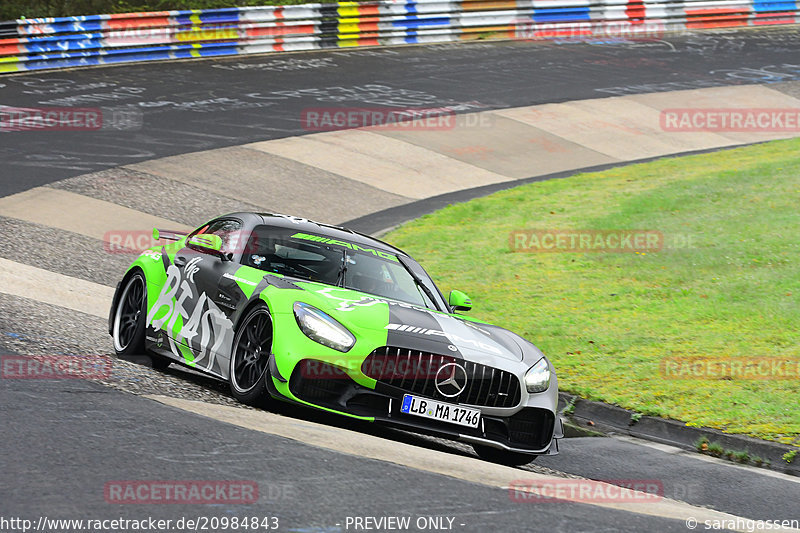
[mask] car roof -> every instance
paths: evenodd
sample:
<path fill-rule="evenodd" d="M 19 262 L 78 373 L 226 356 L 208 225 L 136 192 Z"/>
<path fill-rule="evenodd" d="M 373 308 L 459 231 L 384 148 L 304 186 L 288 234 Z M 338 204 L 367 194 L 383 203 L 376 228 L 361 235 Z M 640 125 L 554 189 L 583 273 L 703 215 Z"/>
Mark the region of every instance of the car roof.
<path fill-rule="evenodd" d="M 248 222 L 253 225 L 261 224 L 285 228 L 293 228 L 300 232 L 309 233 L 379 249 L 408 257 L 408 254 L 397 248 L 376 238 L 342 227 L 313 221 L 300 217 L 282 214 L 270 213 L 240 212 L 229 214 L 219 218 L 238 218 Z"/>

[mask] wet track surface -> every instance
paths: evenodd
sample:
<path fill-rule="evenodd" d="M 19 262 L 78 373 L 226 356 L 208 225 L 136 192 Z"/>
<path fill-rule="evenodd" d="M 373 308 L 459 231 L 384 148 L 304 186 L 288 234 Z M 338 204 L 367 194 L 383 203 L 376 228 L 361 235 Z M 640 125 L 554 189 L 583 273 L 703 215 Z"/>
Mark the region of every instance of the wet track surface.
<path fill-rule="evenodd" d="M 2 77 L 0 81 L 0 105 L 15 107 L 104 107 L 133 111 L 134 121 L 122 127 L 142 128 L 124 131 L 23 133 L 3 136 L 0 152 L 4 164 L 0 196 L 79 174 L 166 156 L 308 133 L 300 122 L 303 109 L 326 107 L 451 107 L 457 111 L 471 111 L 621 95 L 743 84 L 774 83 L 800 79 L 800 43 L 795 29 L 775 29 L 761 32 L 745 31 L 670 37 L 661 41 L 556 44 L 525 42 L 467 43 L 381 49 L 326 51 L 275 56 L 239 57 L 215 60 L 148 64 Z"/>
<path fill-rule="evenodd" d="M 15 107 L 105 107 L 125 110 L 134 130 L 91 132 L 0 132 L 0 197 L 90 172 L 166 156 L 302 134 L 301 111 L 311 107 L 449 107 L 465 112 L 609 96 L 755 83 L 776 83 L 800 79 L 800 38 L 794 29 L 674 36 L 662 41 L 577 44 L 509 42 L 442 45 L 385 49 L 336 51 L 130 66 L 0 77 L 0 105 Z M 174 367 L 162 373 L 128 362 L 119 362 L 106 386 L 82 381 L 0 380 L 0 419 L 3 423 L 0 515 L 84 518 L 251 515 L 280 517 L 283 531 L 343 531 L 346 515 L 452 516 L 460 531 L 686 531 L 684 522 L 571 503 L 523 504 L 510 501 L 506 491 L 380 461 L 342 454 L 192 415 L 130 394 L 166 394 L 234 406 L 223 384 Z M 659 480 L 666 497 L 753 519 L 800 519 L 793 502 L 800 501 L 800 483 L 753 468 L 741 468 L 613 438 L 582 438 L 562 440 L 561 456 L 541 458 L 519 473 L 612 480 Z M 0 293 L 0 354 L 109 354 L 112 346 L 104 319 Z M 112 285 L 131 257 L 91 254 L 92 240 L 81 235 L 59 233 L 0 217 L 8 237 L 0 247 L 0 256 L 37 265 L 67 275 Z M 107 504 L 102 494 L 105 482 L 122 479 L 251 479 L 259 483 L 263 498 L 251 506 L 128 506 Z M 467 446 L 337 419 L 330 427 L 354 429 L 386 439 L 458 455 L 472 454 Z M 290 419 L 326 422 L 325 416 L 279 405 L 273 409 Z M 86 255 L 94 260 L 83 269 L 79 263 Z"/>

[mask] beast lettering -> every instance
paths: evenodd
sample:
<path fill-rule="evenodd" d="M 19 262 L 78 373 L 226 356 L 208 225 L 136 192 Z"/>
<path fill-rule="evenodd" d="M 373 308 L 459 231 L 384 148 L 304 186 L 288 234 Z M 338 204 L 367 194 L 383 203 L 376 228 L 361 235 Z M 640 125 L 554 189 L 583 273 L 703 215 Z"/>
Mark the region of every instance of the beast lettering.
<path fill-rule="evenodd" d="M 170 265 L 167 270 L 167 279 L 155 303 L 147 314 L 147 324 L 157 331 L 162 330 L 167 331 L 170 349 L 175 356 L 182 357 L 176 342 L 192 346 L 197 354 L 193 364 L 204 362 L 201 368 L 212 371 L 216 356 L 223 347 L 232 345 L 233 324 L 219 308 L 204 292 L 199 295 L 191 310 L 187 309 L 186 301 L 195 301 L 193 285 L 190 281 L 197 269 L 196 262 L 186 266 L 187 272 L 182 273 L 176 265 Z M 180 316 L 182 325 L 180 328 L 177 321 Z M 200 334 L 199 342 L 194 340 Z"/>

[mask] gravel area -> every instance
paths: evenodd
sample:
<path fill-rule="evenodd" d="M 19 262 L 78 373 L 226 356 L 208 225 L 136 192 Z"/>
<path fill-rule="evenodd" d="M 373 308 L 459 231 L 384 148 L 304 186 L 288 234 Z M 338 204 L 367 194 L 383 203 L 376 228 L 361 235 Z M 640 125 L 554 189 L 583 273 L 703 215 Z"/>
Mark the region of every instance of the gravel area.
<path fill-rule="evenodd" d="M 123 167 L 119 167 L 94 173 L 79 176 L 50 184 L 49 187 L 68 191 L 113 203 L 194 227 L 222 214 L 239 211 L 263 211 L 263 209 L 253 204 L 237 200 L 177 181 L 155 176 L 139 171 Z"/>
<path fill-rule="evenodd" d="M 777 90 L 792 97 L 800 99 L 800 81 L 792 81 L 788 82 L 784 82 L 765 85 L 769 88 Z"/>
<path fill-rule="evenodd" d="M 0 241 L 0 256 L 6 259 L 81 279 L 113 287 L 121 278 L 135 256 L 128 254 L 111 254 L 106 251 L 101 240 L 66 231 L 7 217 L 0 216 L 0 232 L 4 236 Z M 27 326 L 21 331 L 29 330 Z"/>
<path fill-rule="evenodd" d="M 248 145 L 192 153 L 147 161 L 125 167 L 164 179 L 165 184 L 179 182 L 204 189 L 206 195 L 218 195 L 243 199 L 260 206 L 256 211 L 279 212 L 325 222 L 336 223 L 409 202 L 410 198 L 391 193 L 358 180 L 352 179 L 297 161 L 262 151 Z"/>

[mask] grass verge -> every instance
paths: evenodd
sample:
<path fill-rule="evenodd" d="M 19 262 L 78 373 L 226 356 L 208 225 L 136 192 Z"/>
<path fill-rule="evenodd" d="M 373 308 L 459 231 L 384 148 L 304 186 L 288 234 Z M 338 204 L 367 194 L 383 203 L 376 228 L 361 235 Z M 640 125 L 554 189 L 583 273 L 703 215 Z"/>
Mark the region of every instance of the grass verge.
<path fill-rule="evenodd" d="M 473 316 L 508 328 L 533 341 L 550 357 L 557 369 L 561 389 L 590 399 L 608 402 L 642 413 L 800 446 L 800 378 L 784 378 L 774 369 L 754 380 L 752 375 L 729 372 L 668 376 L 663 361 L 693 361 L 702 358 L 724 365 L 732 362 L 746 365 L 754 358 L 800 360 L 800 138 L 699 155 L 672 158 L 522 186 L 449 207 L 406 224 L 385 238 L 416 256 L 444 289 L 463 289 L 475 302 Z M 508 234 L 521 229 L 601 230 L 644 229 L 663 233 L 665 247 L 659 252 L 623 253 L 513 253 Z"/>

